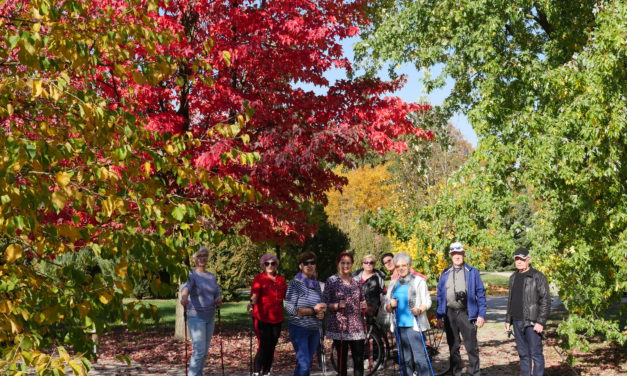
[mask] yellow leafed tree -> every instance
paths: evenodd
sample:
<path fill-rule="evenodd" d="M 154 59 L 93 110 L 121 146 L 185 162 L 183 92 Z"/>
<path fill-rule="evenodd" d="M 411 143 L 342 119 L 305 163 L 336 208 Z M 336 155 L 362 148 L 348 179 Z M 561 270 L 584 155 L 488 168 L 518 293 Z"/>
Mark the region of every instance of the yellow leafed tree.
<path fill-rule="evenodd" d="M 376 234 L 370 227 L 360 221 L 366 210 L 375 211 L 387 208 L 394 200 L 396 187 L 385 164 L 373 166 L 364 166 L 346 171 L 339 166 L 334 172 L 347 178 L 349 183 L 341 191 L 332 191 L 327 194 L 328 202 L 325 211 L 329 217 L 329 221 L 337 226 L 349 236 L 351 243 L 351 248 L 355 251 L 357 258 L 366 253 L 374 253 L 379 254 L 388 250 L 390 246 L 385 236 Z"/>

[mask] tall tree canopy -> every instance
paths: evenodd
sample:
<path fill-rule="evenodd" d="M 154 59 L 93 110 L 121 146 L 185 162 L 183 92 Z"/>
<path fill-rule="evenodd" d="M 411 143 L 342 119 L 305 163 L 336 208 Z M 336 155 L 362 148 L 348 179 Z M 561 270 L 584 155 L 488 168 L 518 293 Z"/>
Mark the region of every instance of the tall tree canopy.
<path fill-rule="evenodd" d="M 413 62 L 418 68 L 427 70 L 440 63 L 442 75 L 438 77 L 427 76 L 426 83 L 430 89 L 443 84 L 443 77 L 452 77 L 456 83 L 445 103 L 446 110 L 466 110 L 480 139 L 478 150 L 472 158 L 478 172 L 484 171 L 501 179 L 492 179 L 484 194 L 505 197 L 506 192 L 523 190 L 530 193 L 534 227 L 529 234 L 536 262 L 558 286 L 562 300 L 571 314 L 559 327 L 568 347 L 597 332 L 624 343 L 627 338 L 615 321 L 607 321 L 604 314 L 609 305 L 620 300 L 627 289 L 627 267 L 625 252 L 627 248 L 627 204 L 626 91 L 625 68 L 627 45 L 627 4 L 623 1 L 532 1 L 528 0 L 500 1 L 451 0 L 397 1 L 380 0 L 371 9 L 374 25 L 358 50 L 362 63 L 374 70 L 386 62 Z"/>
<path fill-rule="evenodd" d="M 364 79 L 329 84 L 322 74 L 332 67 L 351 69 L 338 42 L 368 24 L 360 1 L 263 1 L 111 0 L 20 0 L 1 3 L 0 18 L 0 346 L 3 356 L 0 365 L 2 374 L 19 374 L 27 367 L 36 367 L 39 374 L 59 373 L 67 363 L 78 374 L 85 374 L 86 364 L 69 356 L 61 345 L 72 346 L 77 354 L 91 351 L 89 331 L 101 332 L 121 318 L 131 326 L 157 310 L 135 302 L 123 303 L 135 284 L 148 279 L 156 290 L 168 282 L 158 276 L 173 276 L 173 282 L 185 274 L 185 261 L 193 245 L 221 241 L 225 235 L 240 234 L 259 240 L 282 242 L 302 241 L 314 231 L 303 208 L 308 201 L 325 199 L 325 192 L 346 182 L 330 169 L 337 163 L 350 163 L 349 155 L 405 149 L 399 137 L 408 134 L 428 138 L 430 134 L 414 126 L 407 113 L 426 108 L 382 95 L 403 83 Z M 67 254 L 80 255 L 85 263 L 97 258 L 112 266 L 112 273 L 105 272 L 100 264 L 73 264 Z M 320 95 L 295 87 L 298 82 L 327 87 L 327 93 Z M 39 349 L 60 346 L 55 354 L 43 354 Z"/>

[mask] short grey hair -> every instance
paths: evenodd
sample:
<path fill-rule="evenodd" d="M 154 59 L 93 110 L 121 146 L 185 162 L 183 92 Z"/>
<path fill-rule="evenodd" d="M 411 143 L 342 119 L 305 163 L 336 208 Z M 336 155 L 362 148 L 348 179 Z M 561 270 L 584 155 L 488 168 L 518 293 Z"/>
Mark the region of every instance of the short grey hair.
<path fill-rule="evenodd" d="M 193 255 L 192 257 L 195 258 L 199 256 L 201 254 L 205 253 L 208 255 L 210 251 L 208 247 L 204 246 L 201 246 Z"/>
<path fill-rule="evenodd" d="M 405 252 L 400 252 L 395 255 L 393 259 L 393 264 L 396 265 L 400 262 L 403 261 L 407 263 L 407 265 L 411 266 L 412 260 L 411 256 Z"/>

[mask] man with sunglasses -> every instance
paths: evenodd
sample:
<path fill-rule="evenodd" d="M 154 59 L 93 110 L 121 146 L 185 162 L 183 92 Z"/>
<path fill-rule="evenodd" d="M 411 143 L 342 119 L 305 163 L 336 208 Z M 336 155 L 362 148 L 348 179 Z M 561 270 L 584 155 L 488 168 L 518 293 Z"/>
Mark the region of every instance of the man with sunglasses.
<path fill-rule="evenodd" d="M 438 302 L 437 311 L 438 322 L 444 325 L 450 353 L 450 368 L 445 374 L 456 376 L 462 375 L 462 361 L 460 353 L 461 341 L 461 336 L 468 355 L 469 363 L 466 374 L 476 376 L 480 375 L 480 367 L 477 336 L 477 328 L 481 328 L 485 324 L 486 302 L 484 287 L 478 270 L 464 262 L 465 251 L 461 243 L 455 242 L 449 246 L 449 254 L 452 260 L 453 264 L 444 270 L 439 280 L 437 290 L 437 298 Z"/>
<path fill-rule="evenodd" d="M 528 249 L 522 247 L 517 249 L 514 255 L 515 264 L 517 271 L 510 276 L 509 283 L 509 292 L 505 328 L 508 332 L 513 325 L 517 349 L 520 359 L 520 375 L 540 376 L 544 375 L 544 360 L 542 339 L 544 328 L 550 312 L 551 298 L 548 282 L 543 273 L 531 267 L 530 263 L 531 259 Z"/>

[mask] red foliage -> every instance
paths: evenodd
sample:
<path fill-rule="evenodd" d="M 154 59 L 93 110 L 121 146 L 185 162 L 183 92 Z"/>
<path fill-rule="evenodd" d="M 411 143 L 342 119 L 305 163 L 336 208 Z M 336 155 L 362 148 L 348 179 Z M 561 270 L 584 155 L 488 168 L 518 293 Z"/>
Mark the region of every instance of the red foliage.
<path fill-rule="evenodd" d="M 148 18 L 156 22 L 153 32 L 168 31 L 178 37 L 148 44 L 138 39 L 125 39 L 118 49 L 130 51 L 128 61 L 107 61 L 107 51 L 93 51 L 105 57 L 104 63 L 95 70 L 77 73 L 72 79 L 73 87 L 97 87 L 102 97 L 107 98 L 109 110 L 123 110 L 134 114 L 147 129 L 170 133 L 190 132 L 200 143 L 190 152 L 198 170 L 207 170 L 211 176 L 229 177 L 252 186 L 263 199 L 252 200 L 244 195 L 225 195 L 197 185 L 180 186 L 175 178 L 165 179 L 169 192 L 198 201 L 204 201 L 214 208 L 212 225 L 230 233 L 234 227 L 254 240 L 270 239 L 279 242 L 302 241 L 314 231 L 301 207 L 307 200 L 326 201 L 325 192 L 347 183 L 329 169 L 337 164 L 350 164 L 349 155 L 361 156 L 369 150 L 401 152 L 406 148 L 401 136 L 410 134 L 428 139 L 432 135 L 414 126 L 406 115 L 413 111 L 425 111 L 427 107 L 384 96 L 402 86 L 402 81 L 385 82 L 368 78 L 340 81 L 330 84 L 323 74 L 331 68 L 351 69 L 351 63 L 344 57 L 340 40 L 357 34 L 368 22 L 363 11 L 366 1 L 254 0 L 213 1 L 180 0 L 158 1 L 159 9 L 141 13 L 141 17 L 125 12 L 128 2 L 117 0 L 94 0 L 90 4 L 94 18 L 109 8 L 118 11 L 110 24 L 135 24 L 146 28 Z M 213 132 L 218 124 L 235 123 L 236 116 L 246 112 L 249 107 L 254 112 L 241 131 L 250 141 Z M 223 153 L 233 149 L 260 154 L 260 160 L 253 165 L 223 158 Z M 320 94 L 298 88 L 301 83 L 326 88 L 326 93 Z M 152 70 L 169 73 L 161 75 L 150 75 Z"/>
<path fill-rule="evenodd" d="M 400 81 L 386 83 L 375 79 L 360 79 L 329 84 L 323 73 L 334 66 L 351 70 L 350 62 L 343 55 L 339 39 L 354 35 L 368 22 L 361 11 L 364 2 L 286 0 L 262 1 L 202 2 L 179 0 L 168 2 L 160 22 L 164 27 L 185 31 L 186 38 L 163 49 L 178 59 L 179 67 L 172 79 L 158 86 L 136 85 L 138 112 L 149 115 L 152 129 L 190 131 L 204 143 L 195 152 L 197 165 L 221 176 L 230 176 L 239 181 L 246 179 L 265 198 L 261 203 L 231 198 L 226 208 L 215 213 L 223 228 L 232 228 L 235 223 L 244 224 L 240 231 L 254 239 L 294 240 L 302 241 L 311 231 L 299 204 L 306 200 L 325 201 L 326 190 L 343 185 L 346 181 L 330 172 L 329 164 L 348 163 L 348 154 L 363 155 L 369 147 L 381 153 L 391 150 L 402 152 L 406 145 L 398 138 L 409 133 L 429 139 L 430 135 L 413 126 L 406 115 L 411 111 L 424 111 L 426 107 L 407 104 L 397 98 L 386 98 L 382 95 L 401 86 Z M 250 143 L 245 144 L 239 139 L 213 138 L 206 136 L 207 130 L 245 111 L 246 104 L 254 109 L 254 114 L 242 132 L 250 135 Z M 261 159 L 254 167 L 222 162 L 219 155 L 231 148 L 260 153 Z M 307 83 L 328 88 L 327 93 L 320 95 L 296 87 L 294 83 Z M 217 199 L 211 192 L 189 187 L 187 194 L 203 196 L 208 202 Z M 146 52 L 138 48 L 134 51 L 150 59 Z M 199 67 L 211 65 L 211 72 Z M 214 47 L 207 52 L 208 42 Z"/>

